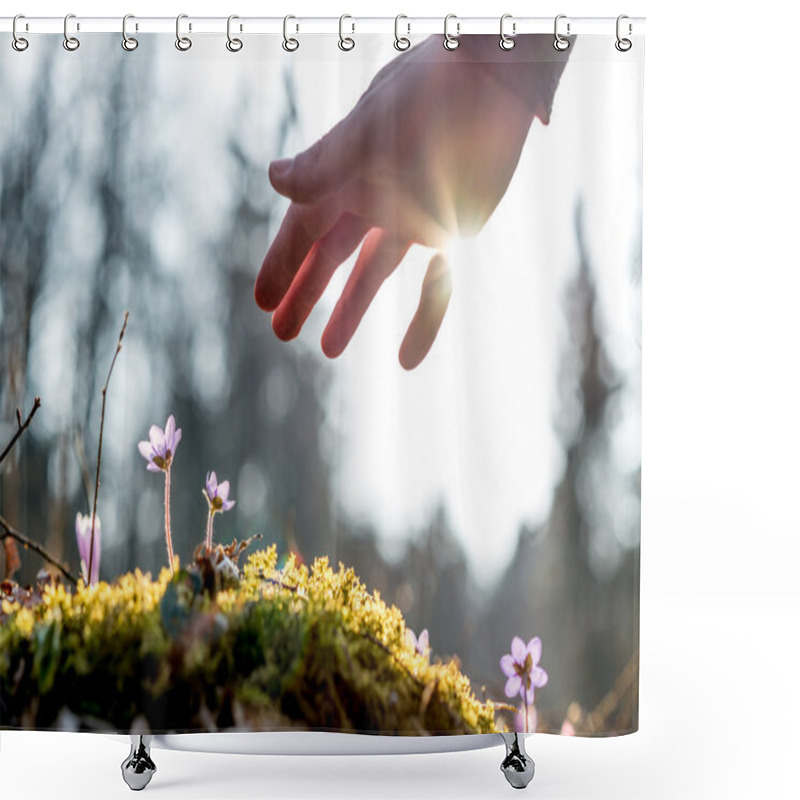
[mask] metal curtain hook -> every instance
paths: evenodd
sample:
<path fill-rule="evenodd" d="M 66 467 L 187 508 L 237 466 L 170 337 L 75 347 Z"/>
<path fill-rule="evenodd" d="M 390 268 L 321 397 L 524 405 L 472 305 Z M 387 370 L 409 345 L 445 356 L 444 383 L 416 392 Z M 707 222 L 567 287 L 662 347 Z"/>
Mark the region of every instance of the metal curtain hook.
<path fill-rule="evenodd" d="M 16 51 L 21 52 L 25 51 L 28 47 L 29 43 L 27 39 L 19 36 L 17 30 L 18 19 L 26 19 L 24 15 L 19 14 L 14 16 L 12 26 L 12 46 Z"/>
<path fill-rule="evenodd" d="M 507 51 L 513 49 L 515 45 L 515 41 L 512 37 L 516 34 L 516 23 L 512 21 L 512 32 L 511 36 L 507 35 L 504 30 L 504 24 L 507 19 L 513 19 L 512 14 L 503 14 L 500 20 L 500 39 L 499 44 L 500 48 Z"/>
<path fill-rule="evenodd" d="M 346 19 L 352 19 L 351 15 L 345 14 L 339 18 L 339 40 L 338 45 L 341 50 L 346 51 L 352 50 L 355 46 L 355 41 L 350 37 L 344 37 L 343 32 L 343 24 Z M 352 22 L 352 32 L 355 32 L 355 24 Z"/>
<path fill-rule="evenodd" d="M 243 43 L 241 39 L 232 37 L 231 30 L 231 24 L 234 19 L 239 19 L 238 15 L 232 15 L 228 17 L 227 24 L 227 37 L 226 48 L 231 52 L 238 52 L 243 48 Z M 242 30 L 242 26 L 240 24 L 240 31 Z"/>
<path fill-rule="evenodd" d="M 129 19 L 133 19 L 135 15 L 127 14 L 123 17 L 122 28 L 122 48 L 130 52 L 136 50 L 139 44 L 136 38 L 128 36 L 127 31 L 127 23 Z M 137 29 L 138 31 L 138 24 Z"/>
<path fill-rule="evenodd" d="M 616 39 L 615 46 L 618 51 L 622 52 L 626 52 L 630 50 L 632 46 L 632 43 L 630 39 L 621 37 L 620 29 L 622 20 L 629 19 L 627 15 L 621 15 L 617 18 L 616 25 Z M 629 22 L 628 27 L 629 36 L 632 32 L 632 26 Z"/>
<path fill-rule="evenodd" d="M 456 50 L 460 44 L 458 37 L 460 33 L 460 23 L 456 21 L 456 34 L 454 36 L 449 33 L 448 26 L 451 19 L 457 19 L 456 14 L 449 14 L 445 17 L 444 24 L 444 35 L 443 44 L 444 48 L 450 51 Z"/>
<path fill-rule="evenodd" d="M 176 19 L 176 38 L 175 47 L 181 51 L 188 51 L 192 46 L 192 40 L 188 37 L 182 35 L 180 29 L 181 20 L 188 18 L 188 14 L 179 14 Z M 191 24 L 189 28 L 191 31 Z"/>
<path fill-rule="evenodd" d="M 80 41 L 75 37 L 69 35 L 68 26 L 69 20 L 76 18 L 76 15 L 70 13 L 65 16 L 64 21 L 64 38 L 63 45 L 66 50 L 71 51 L 77 50 L 80 45 Z M 79 30 L 79 24 L 76 24 L 76 29 Z"/>
<path fill-rule="evenodd" d="M 410 39 L 406 37 L 400 37 L 399 32 L 399 23 L 401 19 L 407 19 L 406 15 L 402 14 L 395 17 L 395 24 L 394 28 L 395 32 L 395 37 L 394 48 L 401 52 L 407 50 L 411 45 Z M 407 23 L 408 34 L 410 32 L 410 23 Z"/>
<path fill-rule="evenodd" d="M 559 51 L 565 51 L 570 45 L 570 41 L 559 34 L 559 21 L 562 19 L 567 19 L 567 15 L 560 14 L 555 17 L 554 26 L 554 48 Z M 567 21 L 567 36 L 570 32 L 570 23 Z"/>
<path fill-rule="evenodd" d="M 288 15 L 284 18 L 283 29 L 283 38 L 284 40 L 282 44 L 284 50 L 288 52 L 295 52 L 299 47 L 299 42 L 297 38 L 291 37 L 288 36 L 288 26 L 289 20 L 293 20 L 297 18 L 292 15 Z M 299 25 L 297 25 L 295 30 L 299 31 Z"/>

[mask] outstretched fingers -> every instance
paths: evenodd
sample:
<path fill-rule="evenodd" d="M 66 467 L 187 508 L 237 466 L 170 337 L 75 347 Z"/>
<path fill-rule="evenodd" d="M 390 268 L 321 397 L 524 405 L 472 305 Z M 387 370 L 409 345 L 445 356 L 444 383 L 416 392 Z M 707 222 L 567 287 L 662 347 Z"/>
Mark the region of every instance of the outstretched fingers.
<path fill-rule="evenodd" d="M 410 245 L 410 241 L 399 239 L 379 228 L 373 228 L 366 236 L 356 264 L 336 305 L 323 334 L 321 344 L 323 352 L 330 358 L 336 358 L 345 350 L 375 296 L 383 283 L 401 262 Z"/>
<path fill-rule="evenodd" d="M 312 247 L 294 278 L 288 290 L 275 311 L 272 320 L 273 330 L 280 339 L 288 340 L 297 336 L 306 320 L 323 293 L 335 271 L 356 249 L 368 230 L 368 225 L 359 218 L 346 212 L 339 219 L 329 233 L 316 242 Z"/>
<path fill-rule="evenodd" d="M 329 232 L 341 215 L 341 209 L 333 202 L 324 202 L 311 205 L 291 203 L 278 232 L 264 259 L 255 284 L 254 293 L 257 304 L 265 311 L 273 311 L 284 297 L 298 271 L 315 242 Z"/>
<path fill-rule="evenodd" d="M 422 286 L 419 304 L 405 336 L 399 352 L 399 360 L 404 369 L 411 370 L 420 364 L 431 348 L 441 325 L 448 306 L 452 290 L 452 280 L 448 263 L 441 253 L 436 253 L 430 261 Z"/>

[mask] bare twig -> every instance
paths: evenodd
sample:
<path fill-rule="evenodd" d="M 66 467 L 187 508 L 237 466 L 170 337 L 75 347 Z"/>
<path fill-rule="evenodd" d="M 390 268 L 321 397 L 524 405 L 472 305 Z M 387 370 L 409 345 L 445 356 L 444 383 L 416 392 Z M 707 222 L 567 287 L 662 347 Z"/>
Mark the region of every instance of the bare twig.
<path fill-rule="evenodd" d="M 281 581 L 276 579 L 263 577 L 263 572 L 262 575 L 264 582 L 271 584 L 292 592 L 297 593 L 299 587 L 284 583 Z"/>
<path fill-rule="evenodd" d="M 633 687 L 638 674 L 639 654 L 638 648 L 633 654 L 612 688 L 603 698 L 593 711 L 588 716 L 585 726 L 587 731 L 594 732 L 602 729 L 609 717 L 618 706 L 624 697 Z"/>
<path fill-rule="evenodd" d="M 398 659 L 396 654 L 385 644 L 367 632 L 359 631 L 354 631 L 354 633 L 369 641 L 390 656 L 401 669 L 405 671 L 412 681 L 420 687 L 424 687 L 424 683 L 413 674 L 409 668 Z"/>
<path fill-rule="evenodd" d="M 33 541 L 10 525 L 1 515 L 0 518 L 0 541 L 10 538 L 21 544 L 26 549 L 32 550 L 53 566 L 60 570 L 63 575 L 73 584 L 77 586 L 77 578 L 71 573 L 67 567 L 47 552 L 45 548 Z"/>
<path fill-rule="evenodd" d="M 16 408 L 17 430 L 5 448 L 0 456 L 0 463 L 4 460 L 13 447 L 16 442 L 29 426 L 36 412 L 41 405 L 41 399 L 35 396 L 33 406 L 25 421 L 23 423 L 20 408 Z"/>
<path fill-rule="evenodd" d="M 85 451 L 82 431 L 79 426 L 75 431 L 73 439 L 74 452 L 80 469 L 81 478 L 86 498 L 87 508 L 92 502 L 92 486 L 91 477 Z"/>
<path fill-rule="evenodd" d="M 117 357 L 122 348 L 122 342 L 128 322 L 129 312 L 125 311 L 123 324 L 119 336 L 116 348 L 110 366 L 105 383 L 102 389 L 102 399 L 100 429 L 99 434 L 95 484 L 92 514 L 90 548 L 89 563 L 87 569 L 87 579 L 91 580 L 95 539 L 95 528 L 98 497 L 100 482 L 100 472 L 104 423 L 106 400 L 108 388 Z"/>

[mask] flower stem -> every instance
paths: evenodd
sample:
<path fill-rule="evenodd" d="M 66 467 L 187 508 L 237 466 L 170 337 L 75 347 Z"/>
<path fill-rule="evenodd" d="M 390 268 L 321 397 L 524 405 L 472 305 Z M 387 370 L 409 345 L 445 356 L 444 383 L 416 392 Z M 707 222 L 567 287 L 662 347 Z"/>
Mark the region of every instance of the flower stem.
<path fill-rule="evenodd" d="M 165 521 L 166 541 L 169 563 L 172 574 L 174 575 L 174 560 L 171 535 L 170 514 L 170 486 L 171 468 L 165 469 L 165 498 L 164 502 L 165 510 Z"/>
<path fill-rule="evenodd" d="M 529 732 L 529 708 L 527 698 L 527 687 L 523 687 L 524 714 L 525 728 L 525 733 Z"/>
<path fill-rule="evenodd" d="M 211 509 L 209 509 L 207 524 L 206 535 L 206 540 L 205 544 L 206 552 L 210 551 L 212 547 L 213 535 L 213 523 L 214 511 Z"/>

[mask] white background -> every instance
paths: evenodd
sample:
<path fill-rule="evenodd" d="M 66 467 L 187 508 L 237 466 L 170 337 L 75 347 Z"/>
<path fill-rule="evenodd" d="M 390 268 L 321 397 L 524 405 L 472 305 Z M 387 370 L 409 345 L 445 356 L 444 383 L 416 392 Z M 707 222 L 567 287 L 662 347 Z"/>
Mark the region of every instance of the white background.
<path fill-rule="evenodd" d="M 402 6 L 348 0 L 347 7 L 307 0 L 281 5 L 239 1 L 236 8 L 198 0 L 186 5 L 150 0 L 65 3 L 29 1 L 2 13 L 163 16 L 186 12 L 196 15 L 443 15 L 556 14 L 612 16 L 622 13 L 647 16 L 645 85 L 643 534 L 642 539 L 640 733 L 616 740 L 581 740 L 539 735 L 528 742 L 538 770 L 528 794 L 540 798 L 797 798 L 800 782 L 795 768 L 800 707 L 796 641 L 800 622 L 800 523 L 797 510 L 800 394 L 798 375 L 800 260 L 797 247 L 798 169 L 794 40 L 798 31 L 800 6 L 784 3 L 735 4 L 674 0 L 626 5 L 571 0 L 569 7 L 540 3 L 499 8 L 486 2 L 407 2 Z M 508 797 L 511 791 L 498 771 L 501 750 L 435 756 L 324 758 L 231 757 L 155 752 L 159 772 L 146 792 L 161 798 L 349 797 Z M 101 736 L 5 733 L 0 748 L 0 797 L 104 798 L 129 796 L 118 769 L 127 747 Z"/>

